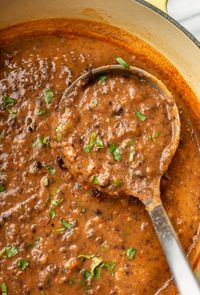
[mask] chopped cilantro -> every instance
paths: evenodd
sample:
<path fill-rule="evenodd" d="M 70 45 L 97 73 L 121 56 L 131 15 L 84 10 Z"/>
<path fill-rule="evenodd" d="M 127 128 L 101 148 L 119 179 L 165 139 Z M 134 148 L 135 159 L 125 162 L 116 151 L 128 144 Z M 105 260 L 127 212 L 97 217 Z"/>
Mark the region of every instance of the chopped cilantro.
<path fill-rule="evenodd" d="M 94 258 L 94 254 L 89 254 L 91 255 L 85 254 L 81 254 L 76 258 L 83 258 L 88 260 Z"/>
<path fill-rule="evenodd" d="M 44 99 L 46 103 L 47 104 L 53 103 L 52 102 L 54 98 L 54 95 L 52 91 L 49 89 L 45 89 L 44 92 Z"/>
<path fill-rule="evenodd" d="M 60 221 L 60 222 L 65 229 L 71 229 L 73 226 L 73 224 L 68 222 L 69 221 L 63 220 Z"/>
<path fill-rule="evenodd" d="M 149 136 L 149 139 L 155 142 L 158 137 L 159 137 L 160 133 L 161 132 L 154 132 L 153 134 Z"/>
<path fill-rule="evenodd" d="M 104 148 L 104 144 L 100 137 L 98 136 L 97 136 L 95 144 L 95 146 L 97 149 L 101 149 Z"/>
<path fill-rule="evenodd" d="M 7 108 L 7 110 L 9 113 L 9 117 L 11 118 L 15 118 L 18 112 L 18 110 L 16 109 L 11 109 Z"/>
<path fill-rule="evenodd" d="M 85 281 L 86 279 L 86 281 L 89 280 L 91 278 L 91 274 L 90 271 L 86 270 L 82 270 L 81 273 Z"/>
<path fill-rule="evenodd" d="M 130 67 L 126 61 L 122 58 L 120 57 L 116 57 L 116 61 L 126 69 L 129 69 Z"/>
<path fill-rule="evenodd" d="M 17 102 L 17 100 L 9 96 L 3 96 L 3 104 L 4 108 L 8 107 L 9 105 L 9 107 L 15 105 Z"/>
<path fill-rule="evenodd" d="M 100 185 L 100 183 L 97 177 L 95 175 L 92 180 L 93 183 L 97 185 Z"/>
<path fill-rule="evenodd" d="M 41 116 L 45 114 L 46 114 L 46 110 L 42 108 L 40 108 L 34 113 L 38 116 Z"/>
<path fill-rule="evenodd" d="M 122 184 L 122 181 L 120 179 L 114 178 L 113 180 L 113 184 L 115 188 L 119 188 Z"/>
<path fill-rule="evenodd" d="M 129 259 L 130 260 L 134 258 L 136 254 L 136 249 L 132 248 L 127 248 L 124 253 L 126 254 L 126 255 Z"/>
<path fill-rule="evenodd" d="M 93 98 L 91 102 L 94 106 L 97 106 L 98 104 L 98 102 L 96 98 Z"/>
<path fill-rule="evenodd" d="M 59 124 L 56 129 L 55 131 L 56 135 L 56 141 L 59 142 L 61 141 L 62 137 L 62 132 L 64 125 L 63 124 Z"/>
<path fill-rule="evenodd" d="M 29 265 L 29 262 L 28 261 L 24 259 L 20 259 L 17 264 L 17 265 L 21 270 L 25 270 Z"/>
<path fill-rule="evenodd" d="M 7 295 L 8 294 L 7 291 L 7 286 L 5 282 L 4 281 L 1 285 L 1 294 L 3 295 Z"/>
<path fill-rule="evenodd" d="M 146 120 L 146 116 L 139 111 L 135 110 L 135 114 L 138 119 L 143 122 Z"/>
<path fill-rule="evenodd" d="M 96 278 L 98 279 L 100 275 L 99 268 L 99 267 L 101 264 L 103 260 L 101 259 L 103 258 L 100 258 L 94 257 L 93 260 L 91 267 L 90 273 L 91 271 L 91 276 Z"/>
<path fill-rule="evenodd" d="M 115 144 L 111 143 L 109 146 L 109 150 L 111 154 L 113 154 L 117 147 Z"/>
<path fill-rule="evenodd" d="M 37 148 L 41 148 L 45 146 L 50 146 L 50 137 L 48 136 L 43 137 L 39 136 L 39 138 L 38 136 L 36 140 L 33 144 L 32 147 Z"/>
<path fill-rule="evenodd" d="M 98 79 L 100 82 L 104 82 L 107 78 L 107 76 L 105 75 L 100 75 L 98 78 Z"/>
<path fill-rule="evenodd" d="M 110 262 L 106 262 L 102 264 L 102 268 L 105 268 L 107 270 L 113 275 L 115 270 L 116 264 L 116 263 L 112 261 Z"/>
<path fill-rule="evenodd" d="M 81 210 L 81 213 L 85 214 L 87 210 L 87 209 L 83 207 Z"/>
<path fill-rule="evenodd" d="M 97 133 L 93 131 L 90 133 L 89 143 L 88 144 L 84 146 L 84 151 L 87 153 L 89 153 L 93 148 L 96 142 L 97 137 Z"/>
<path fill-rule="evenodd" d="M 132 162 L 134 160 L 135 154 L 135 150 L 134 149 L 130 151 L 129 157 L 128 161 L 129 159 L 129 162 Z"/>
<path fill-rule="evenodd" d="M 49 213 L 51 219 L 53 219 L 56 215 L 56 213 L 54 209 L 51 209 Z"/>
<path fill-rule="evenodd" d="M 5 189 L 3 185 L 3 184 L 0 183 L 0 194 L 2 191 L 3 193 Z"/>
<path fill-rule="evenodd" d="M 117 146 L 115 144 L 111 143 L 109 147 L 109 152 L 112 154 L 115 161 L 119 161 L 121 159 L 122 155 L 122 148 L 117 148 Z"/>
<path fill-rule="evenodd" d="M 16 247 L 14 246 L 10 246 L 12 247 L 5 247 L 5 251 L 7 256 L 7 258 L 9 258 L 13 257 L 18 254 L 18 251 Z"/>
<path fill-rule="evenodd" d="M 42 184 L 43 182 L 44 187 L 48 187 L 49 185 L 49 180 L 48 176 L 45 176 L 43 179 Z"/>
<path fill-rule="evenodd" d="M 55 207 L 59 206 L 63 201 L 63 198 L 62 198 L 55 200 L 51 200 L 51 204 Z"/>
<path fill-rule="evenodd" d="M 53 174 L 57 173 L 56 172 L 55 168 L 49 165 L 45 165 L 45 167 L 49 173 L 53 175 Z"/>

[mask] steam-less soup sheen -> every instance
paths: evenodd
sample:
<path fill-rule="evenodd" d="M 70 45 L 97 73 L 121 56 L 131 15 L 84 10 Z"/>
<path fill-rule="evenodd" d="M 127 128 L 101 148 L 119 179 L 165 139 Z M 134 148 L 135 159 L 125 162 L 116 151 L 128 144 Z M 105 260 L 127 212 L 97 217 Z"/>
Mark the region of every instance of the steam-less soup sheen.
<path fill-rule="evenodd" d="M 170 142 L 172 134 L 171 124 L 173 119 L 168 116 L 167 103 L 157 89 L 143 77 L 135 75 L 101 75 L 87 87 L 83 85 L 68 97 L 65 97 L 66 88 L 79 76 L 90 69 L 104 65 L 121 63 L 124 67 L 128 65 L 137 66 L 154 74 L 167 85 L 179 108 L 181 123 L 181 137 L 179 147 L 169 168 L 162 178 L 161 185 L 161 198 L 184 248 L 192 256 L 192 249 L 195 245 L 200 217 L 199 211 L 200 173 L 199 132 L 192 114 L 191 104 L 195 97 L 186 84 L 171 64 L 155 50 L 139 39 L 113 27 L 99 23 L 74 20 L 51 20 L 31 22 L 0 31 L 0 282 L 2 294 L 33 295 L 77 295 L 81 294 L 118 295 L 142 295 L 175 294 L 176 290 L 171 279 L 171 275 L 160 245 L 144 206 L 139 200 L 122 191 L 125 182 L 138 190 L 143 183 L 142 179 L 162 175 L 162 148 Z M 125 167 L 121 172 L 118 168 L 123 159 Z M 83 178 L 92 186 L 84 185 Z M 110 193 L 119 196 L 111 199 Z"/>

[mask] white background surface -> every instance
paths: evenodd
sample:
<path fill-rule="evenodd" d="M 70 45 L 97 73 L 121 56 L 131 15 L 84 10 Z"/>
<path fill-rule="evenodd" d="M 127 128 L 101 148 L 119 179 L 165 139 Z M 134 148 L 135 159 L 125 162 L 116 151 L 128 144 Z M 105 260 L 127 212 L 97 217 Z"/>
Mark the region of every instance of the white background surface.
<path fill-rule="evenodd" d="M 169 0 L 167 6 L 168 10 L 168 14 L 179 22 L 188 30 L 200 41 L 200 0 Z"/>

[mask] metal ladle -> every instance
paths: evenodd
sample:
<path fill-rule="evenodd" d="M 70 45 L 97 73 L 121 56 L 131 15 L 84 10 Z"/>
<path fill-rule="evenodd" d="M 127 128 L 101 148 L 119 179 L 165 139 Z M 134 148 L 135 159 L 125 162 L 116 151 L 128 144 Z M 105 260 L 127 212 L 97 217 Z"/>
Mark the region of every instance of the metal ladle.
<path fill-rule="evenodd" d="M 148 212 L 155 230 L 159 239 L 168 262 L 170 268 L 177 285 L 177 287 L 181 295 L 200 295 L 200 287 L 188 261 L 187 260 L 185 254 L 176 234 L 168 217 L 162 203 L 160 196 L 160 184 L 161 176 L 156 181 L 150 197 L 146 198 L 141 198 L 141 190 L 139 195 L 135 194 L 133 195 L 140 199 Z M 92 70 L 82 75 L 70 85 L 70 86 L 65 92 L 63 96 L 64 98 L 72 92 L 77 84 L 82 80 L 86 80 L 92 75 L 101 75 L 121 70 L 132 73 L 138 74 L 148 79 L 160 92 L 166 98 L 172 96 L 165 85 L 153 75 L 139 68 L 130 66 L 128 69 L 124 69 L 122 65 L 107 65 Z M 174 119 L 172 129 L 173 131 L 171 144 L 164 149 L 165 161 L 163 170 L 163 174 L 167 169 L 171 161 L 178 146 L 180 138 L 180 121 L 178 109 L 175 103 L 174 103 L 170 110 L 171 114 Z"/>

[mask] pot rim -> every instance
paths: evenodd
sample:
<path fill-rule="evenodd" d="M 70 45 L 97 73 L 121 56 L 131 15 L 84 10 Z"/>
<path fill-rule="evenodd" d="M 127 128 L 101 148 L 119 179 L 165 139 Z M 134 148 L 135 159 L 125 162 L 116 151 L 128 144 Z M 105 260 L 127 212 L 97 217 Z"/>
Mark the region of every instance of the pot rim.
<path fill-rule="evenodd" d="M 152 10 L 157 13 L 164 18 L 169 22 L 175 26 L 187 36 L 200 50 L 200 41 L 184 27 L 178 22 L 173 18 L 163 11 L 149 3 L 143 0 L 135 0 L 135 1 Z"/>

